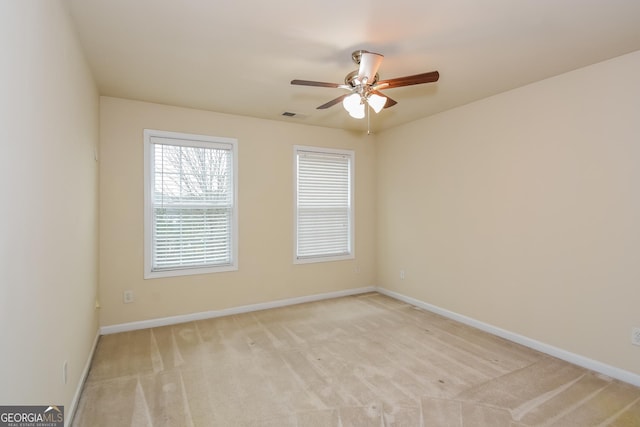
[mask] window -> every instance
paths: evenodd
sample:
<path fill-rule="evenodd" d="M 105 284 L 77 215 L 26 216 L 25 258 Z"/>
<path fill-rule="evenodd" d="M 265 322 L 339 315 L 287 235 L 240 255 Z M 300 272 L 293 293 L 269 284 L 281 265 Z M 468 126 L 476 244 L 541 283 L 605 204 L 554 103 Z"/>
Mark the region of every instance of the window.
<path fill-rule="evenodd" d="M 354 258 L 353 193 L 354 159 L 355 155 L 353 151 L 296 146 L 294 146 L 295 172 L 294 190 L 295 194 L 295 246 L 294 263 L 301 263 L 330 261 Z"/>
<path fill-rule="evenodd" d="M 237 143 L 235 139 L 210 137 L 151 130 L 144 130 L 145 167 L 145 278 L 198 274 L 233 270 L 237 270 Z"/>

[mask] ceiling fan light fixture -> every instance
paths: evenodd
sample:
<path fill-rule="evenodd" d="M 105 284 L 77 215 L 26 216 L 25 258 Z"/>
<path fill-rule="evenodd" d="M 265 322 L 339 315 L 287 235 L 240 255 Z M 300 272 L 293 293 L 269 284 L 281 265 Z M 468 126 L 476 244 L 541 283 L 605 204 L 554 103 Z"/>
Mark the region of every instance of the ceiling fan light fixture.
<path fill-rule="evenodd" d="M 372 107 L 375 112 L 375 113 L 379 113 L 384 107 L 387 101 L 387 98 L 374 93 L 369 96 L 367 100 L 368 104 Z"/>
<path fill-rule="evenodd" d="M 348 111 L 350 116 L 356 119 L 361 119 L 365 117 L 365 105 L 362 103 Z"/>
<path fill-rule="evenodd" d="M 343 105 L 346 111 L 349 112 L 350 116 L 359 119 L 364 118 L 365 114 L 365 106 L 362 99 L 361 95 L 358 93 L 354 93 L 344 98 Z"/>
<path fill-rule="evenodd" d="M 361 105 L 361 98 L 360 94 L 356 93 L 353 93 L 348 96 L 344 98 L 343 103 L 344 108 L 348 111 L 352 110 L 350 109 L 355 109 L 360 103 Z"/>

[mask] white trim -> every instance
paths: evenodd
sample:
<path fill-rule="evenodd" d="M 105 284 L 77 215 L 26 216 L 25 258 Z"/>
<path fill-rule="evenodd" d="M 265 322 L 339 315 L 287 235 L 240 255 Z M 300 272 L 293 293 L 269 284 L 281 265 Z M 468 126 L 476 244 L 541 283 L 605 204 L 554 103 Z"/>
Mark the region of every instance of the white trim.
<path fill-rule="evenodd" d="M 91 365 L 93 358 L 99 339 L 102 334 L 100 329 L 98 329 L 92 345 L 91 350 L 88 357 L 78 383 L 76 387 L 76 391 L 74 395 L 69 408 L 66 412 L 68 414 L 65 418 L 65 426 L 67 427 L 71 426 L 81 396 Z"/>
<path fill-rule="evenodd" d="M 170 325 L 225 316 L 288 306 L 298 304 L 323 300 L 367 293 L 377 291 L 373 285 L 368 287 L 364 287 L 311 295 L 241 306 L 218 310 L 207 311 L 161 318 L 152 319 L 134 322 L 106 326 L 100 327 L 100 333 L 104 335 Z"/>
<path fill-rule="evenodd" d="M 238 160 L 238 142 L 237 138 L 218 137 L 148 129 L 143 129 L 144 155 L 144 279 L 148 279 L 234 271 L 238 270 L 238 239 L 239 234 L 238 207 L 238 185 L 239 181 Z M 227 265 L 186 268 L 180 268 L 158 271 L 152 271 L 152 210 L 153 178 L 151 174 L 152 170 L 152 145 L 157 143 L 166 144 L 194 146 L 206 148 L 225 147 L 231 147 L 233 176 L 233 199 L 231 249 L 231 264 Z"/>
<path fill-rule="evenodd" d="M 350 150 L 300 145 L 293 145 L 293 206 L 294 210 L 293 217 L 293 264 L 303 264 L 338 261 L 355 259 L 355 183 L 356 175 L 355 171 L 356 157 L 356 151 Z M 349 201 L 350 205 L 349 214 L 349 222 L 350 226 L 349 235 L 349 253 L 344 255 L 326 256 L 322 255 L 318 256 L 304 257 L 299 258 L 297 255 L 298 251 L 298 205 L 297 207 L 298 195 L 297 187 L 298 179 L 298 156 L 300 152 L 304 152 L 324 154 L 336 154 L 345 156 L 350 159 L 349 166 Z"/>
<path fill-rule="evenodd" d="M 640 387 L 640 375 L 585 357 L 480 321 L 399 293 L 379 287 L 369 286 L 365 287 L 285 299 L 224 309 L 140 321 L 101 327 L 99 333 L 103 335 L 182 323 L 281 307 L 298 304 L 373 292 L 379 293 L 481 330 L 582 367 L 633 385 Z M 77 402 L 97 344 L 97 336 L 71 408 L 75 412 Z"/>
<path fill-rule="evenodd" d="M 524 336 L 497 327 L 457 313 L 453 312 L 397 292 L 378 287 L 376 287 L 377 292 L 393 298 L 473 327 L 552 356 L 582 367 L 605 375 L 636 386 L 640 387 L 640 375 L 582 356 Z"/>

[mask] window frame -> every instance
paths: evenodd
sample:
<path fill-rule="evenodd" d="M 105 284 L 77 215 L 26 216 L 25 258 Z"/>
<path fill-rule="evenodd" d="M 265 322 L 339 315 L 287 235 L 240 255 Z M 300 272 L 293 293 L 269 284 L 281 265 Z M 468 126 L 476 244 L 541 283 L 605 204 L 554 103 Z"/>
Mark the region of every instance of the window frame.
<path fill-rule="evenodd" d="M 293 150 L 293 206 L 294 210 L 293 215 L 294 220 L 293 229 L 293 264 L 303 264 L 349 260 L 355 258 L 355 169 L 356 155 L 355 151 L 342 149 L 299 145 L 294 145 Z M 299 154 L 303 152 L 346 156 L 349 160 L 349 186 L 348 190 L 349 194 L 348 221 L 349 228 L 348 233 L 348 253 L 343 255 L 319 255 L 298 257 L 298 252 L 298 158 Z"/>
<path fill-rule="evenodd" d="M 148 129 L 144 129 L 144 279 L 182 276 L 225 272 L 238 270 L 238 238 L 239 234 L 238 225 L 238 140 L 234 138 L 221 137 Z M 231 260 L 230 264 L 172 268 L 153 271 L 153 206 L 154 182 L 153 147 L 157 144 L 152 141 L 156 138 L 174 140 L 178 146 L 212 148 L 216 145 L 230 146 L 232 159 L 232 175 L 233 195 L 231 221 Z"/>

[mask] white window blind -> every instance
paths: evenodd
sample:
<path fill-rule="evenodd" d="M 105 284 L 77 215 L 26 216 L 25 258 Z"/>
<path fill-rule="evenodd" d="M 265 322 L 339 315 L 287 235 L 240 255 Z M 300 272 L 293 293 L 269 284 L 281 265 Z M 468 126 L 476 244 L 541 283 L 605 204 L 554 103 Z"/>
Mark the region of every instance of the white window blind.
<path fill-rule="evenodd" d="M 147 190 L 148 210 L 146 272 L 149 277 L 184 274 L 191 274 L 221 270 L 235 269 L 236 214 L 235 203 L 235 144 L 191 135 L 173 134 L 169 137 L 164 133 L 148 135 L 146 151 L 148 164 L 148 181 Z"/>
<path fill-rule="evenodd" d="M 296 151 L 296 249 L 295 258 L 297 262 L 309 262 L 353 258 L 352 242 L 353 238 L 352 191 L 353 152 L 340 150 L 332 150 L 297 146 Z"/>

